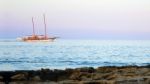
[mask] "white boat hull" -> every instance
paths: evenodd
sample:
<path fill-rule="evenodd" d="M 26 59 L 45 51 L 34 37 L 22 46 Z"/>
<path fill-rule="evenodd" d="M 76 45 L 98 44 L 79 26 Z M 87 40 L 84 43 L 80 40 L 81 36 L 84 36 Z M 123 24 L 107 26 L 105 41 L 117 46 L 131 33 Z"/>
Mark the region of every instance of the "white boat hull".
<path fill-rule="evenodd" d="M 54 42 L 55 39 L 42 40 L 24 40 L 20 38 L 18 38 L 17 41 L 24 42 Z"/>
<path fill-rule="evenodd" d="M 23 41 L 26 42 L 53 42 L 55 40 L 25 40 L 27 41 Z"/>

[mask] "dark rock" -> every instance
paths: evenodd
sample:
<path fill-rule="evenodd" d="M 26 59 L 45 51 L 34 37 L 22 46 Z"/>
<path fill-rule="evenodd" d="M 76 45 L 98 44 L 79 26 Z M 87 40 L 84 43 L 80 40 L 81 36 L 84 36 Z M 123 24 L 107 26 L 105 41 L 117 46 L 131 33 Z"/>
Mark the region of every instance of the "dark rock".
<path fill-rule="evenodd" d="M 35 71 L 31 70 L 27 71 L 16 71 L 0 72 L 0 80 L 6 83 L 20 81 L 20 83 L 21 84 L 40 84 L 45 83 L 52 84 L 53 81 L 53 84 L 150 84 L 150 68 L 135 66 L 130 66 L 118 67 L 112 66 L 114 67 L 100 67 L 96 69 L 95 69 L 91 67 L 87 67 L 72 69 L 60 70 L 56 69 L 52 70 L 48 69 L 43 69 Z M 22 80 L 23 83 L 21 83 Z"/>
<path fill-rule="evenodd" d="M 96 70 L 92 67 L 82 67 L 84 68 L 80 68 L 74 69 L 81 72 L 85 72 L 92 73 Z"/>
<path fill-rule="evenodd" d="M 33 76 L 35 77 L 31 78 L 31 81 L 41 81 L 41 78 L 38 76 Z"/>

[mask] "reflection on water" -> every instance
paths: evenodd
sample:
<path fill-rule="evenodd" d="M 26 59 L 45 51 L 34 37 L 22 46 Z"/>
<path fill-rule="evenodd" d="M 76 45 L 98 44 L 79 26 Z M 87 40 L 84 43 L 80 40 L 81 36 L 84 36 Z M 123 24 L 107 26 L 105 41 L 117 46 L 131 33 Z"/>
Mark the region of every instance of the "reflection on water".
<path fill-rule="evenodd" d="M 55 42 L 44 42 L 46 43 L 39 42 L 35 43 L 29 42 L 18 42 L 14 40 L 0 40 L 0 70 L 21 70 L 25 69 L 28 70 L 32 69 L 49 68 L 59 68 L 57 69 L 71 68 L 87 66 L 92 66 L 96 67 L 101 66 L 112 66 L 133 65 L 143 65 L 150 64 L 150 41 L 119 41 L 107 40 L 103 41 L 97 40 L 59 40 Z"/>

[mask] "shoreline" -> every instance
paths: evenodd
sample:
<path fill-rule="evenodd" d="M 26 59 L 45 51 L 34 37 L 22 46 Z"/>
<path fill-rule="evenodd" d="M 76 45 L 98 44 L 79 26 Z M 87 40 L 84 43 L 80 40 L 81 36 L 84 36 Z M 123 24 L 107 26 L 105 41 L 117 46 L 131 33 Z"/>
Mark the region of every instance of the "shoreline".
<path fill-rule="evenodd" d="M 72 69 L 70 68 L 64 70 L 56 69 L 52 70 L 50 69 L 32 70 L 25 70 L 7 71 L 0 71 L 0 82 L 7 84 L 11 83 L 14 84 L 38 84 L 36 83 L 41 84 L 150 84 L 150 65 L 148 65 L 146 66 L 108 66 L 100 67 L 96 68 L 90 67 L 84 67 Z"/>

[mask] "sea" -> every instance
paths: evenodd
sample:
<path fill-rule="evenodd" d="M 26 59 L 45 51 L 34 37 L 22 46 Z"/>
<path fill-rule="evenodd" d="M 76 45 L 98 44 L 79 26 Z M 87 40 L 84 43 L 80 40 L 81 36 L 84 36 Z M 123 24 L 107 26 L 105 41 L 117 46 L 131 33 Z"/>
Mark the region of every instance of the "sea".
<path fill-rule="evenodd" d="M 124 66 L 133 65 L 142 66 L 149 65 L 150 63 L 150 40 L 57 40 L 53 42 L 20 42 L 13 39 L 1 39 L 0 42 L 0 71 L 24 70 L 38 70 L 42 68 L 57 69 L 75 68 L 84 67 L 92 67 L 113 66 Z"/>

